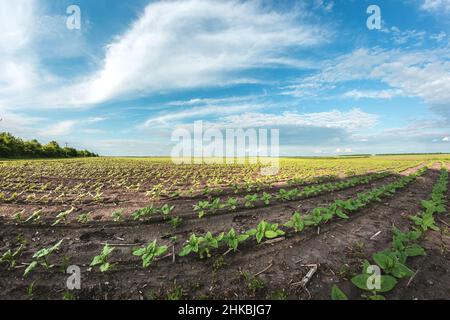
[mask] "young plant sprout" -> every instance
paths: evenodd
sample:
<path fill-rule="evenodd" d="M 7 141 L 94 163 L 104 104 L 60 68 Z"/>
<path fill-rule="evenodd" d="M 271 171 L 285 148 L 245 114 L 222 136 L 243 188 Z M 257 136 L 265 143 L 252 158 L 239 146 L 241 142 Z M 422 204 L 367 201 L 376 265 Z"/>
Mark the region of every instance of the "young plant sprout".
<path fill-rule="evenodd" d="M 116 210 L 111 213 L 111 217 L 115 222 L 119 222 L 123 220 L 123 214 L 124 210 L 123 209 L 120 209 Z"/>
<path fill-rule="evenodd" d="M 141 257 L 143 263 L 143 267 L 146 268 L 152 263 L 155 258 L 160 256 L 166 252 L 167 250 L 167 246 L 158 246 L 156 240 L 152 241 L 154 242 L 149 243 L 146 247 L 142 248 L 135 249 L 132 254 L 139 257 Z"/>
<path fill-rule="evenodd" d="M 106 244 L 103 248 L 101 253 L 93 258 L 92 263 L 89 265 L 93 267 L 98 265 L 101 272 L 106 272 L 110 270 L 113 266 L 109 261 L 110 256 L 113 251 L 114 251 L 115 248 L 108 245 L 110 244 Z"/>
<path fill-rule="evenodd" d="M 62 239 L 54 245 L 50 247 L 41 249 L 32 255 L 33 260 L 28 266 L 25 270 L 24 274 L 22 275 L 26 276 L 39 265 L 41 265 L 47 269 L 49 269 L 53 267 L 53 265 L 49 265 L 48 258 L 54 251 L 58 250 L 63 241 L 63 239 Z"/>

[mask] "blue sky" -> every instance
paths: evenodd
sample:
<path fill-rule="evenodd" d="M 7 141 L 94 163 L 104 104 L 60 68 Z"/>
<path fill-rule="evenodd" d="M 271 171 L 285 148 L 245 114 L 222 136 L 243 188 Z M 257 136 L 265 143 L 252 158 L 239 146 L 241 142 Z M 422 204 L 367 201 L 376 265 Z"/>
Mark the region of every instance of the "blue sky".
<path fill-rule="evenodd" d="M 168 1 L 70 0 L 0 0 L 0 119 L 0 129 L 25 138 L 37 138 L 43 141 L 55 140 L 76 147 L 87 148 L 103 155 L 169 155 L 172 145 L 170 134 L 177 128 L 189 128 L 195 121 L 202 120 L 207 128 L 275 128 L 280 130 L 281 155 L 325 155 L 362 153 L 450 152 L 450 0 L 400 0 L 396 1 L 328 0 L 293 1 L 228 1 L 198 0 Z M 366 25 L 368 5 L 378 5 L 381 10 L 381 29 L 369 30 Z M 68 30 L 66 8 L 76 4 L 81 10 L 81 30 Z"/>

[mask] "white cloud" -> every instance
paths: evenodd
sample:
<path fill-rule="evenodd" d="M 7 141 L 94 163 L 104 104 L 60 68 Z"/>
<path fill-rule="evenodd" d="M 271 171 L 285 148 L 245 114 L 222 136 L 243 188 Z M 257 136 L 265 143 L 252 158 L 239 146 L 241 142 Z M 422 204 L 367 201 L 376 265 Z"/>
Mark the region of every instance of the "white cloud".
<path fill-rule="evenodd" d="M 38 135 L 46 137 L 59 136 L 66 136 L 70 134 L 79 129 L 83 132 L 89 134 L 101 132 L 99 130 L 90 128 L 86 128 L 86 125 L 98 123 L 106 120 L 108 118 L 100 117 L 93 117 L 87 119 L 67 120 L 63 120 L 50 125 L 44 129 L 38 131 Z"/>
<path fill-rule="evenodd" d="M 283 61 L 283 51 L 288 47 L 308 47 L 323 42 L 327 30 L 322 26 L 314 26 L 298 22 L 299 12 L 278 12 L 265 9 L 257 2 L 221 1 L 207 0 L 151 2 L 146 8 L 144 14 L 132 25 L 130 29 L 107 46 L 103 67 L 85 83 L 73 89 L 80 96 L 72 96 L 73 103 L 94 103 L 131 94 L 148 93 L 163 90 L 223 85 L 237 80 L 236 72 L 265 65 L 278 64 Z"/>
<path fill-rule="evenodd" d="M 393 38 L 395 44 L 400 45 L 406 44 L 407 43 L 411 41 L 413 41 L 415 46 L 418 46 L 422 44 L 425 39 L 426 35 L 426 32 L 422 31 L 412 30 L 407 30 L 403 31 L 401 30 L 397 27 L 392 27 L 391 30 Z"/>
<path fill-rule="evenodd" d="M 33 36 L 33 24 L 36 5 L 35 1 L 18 0 L 13 2 L 9 1 L 2 1 L 0 5 L 0 70 L 3 70 L 0 74 L 0 94 L 3 95 L 13 93 L 17 93 L 23 90 L 27 90 L 31 88 L 37 80 L 39 71 L 36 65 L 35 58 L 27 53 Z"/>
<path fill-rule="evenodd" d="M 321 8 L 327 12 L 331 12 L 334 7 L 334 1 L 332 0 L 314 0 L 313 5 L 314 9 Z"/>
<path fill-rule="evenodd" d="M 241 103 L 245 101 L 248 101 L 263 97 L 262 95 L 256 96 L 258 95 L 248 95 L 244 96 L 236 96 L 221 98 L 195 98 L 187 100 L 181 100 L 169 102 L 167 105 L 170 106 L 192 106 L 207 105 L 211 105 L 235 103 Z"/>
<path fill-rule="evenodd" d="M 441 32 L 437 33 L 439 34 L 434 34 L 430 35 L 430 39 L 439 42 L 443 41 L 447 36 L 446 32 L 441 31 Z"/>
<path fill-rule="evenodd" d="M 379 81 L 391 87 L 391 93 L 400 93 L 409 97 L 420 97 L 436 111 L 444 115 L 450 119 L 450 52 L 446 49 L 427 50 L 407 52 L 398 50 L 366 49 L 362 48 L 344 55 L 325 63 L 325 67 L 318 73 L 300 80 L 298 84 L 287 88 L 286 93 L 299 97 L 303 97 L 303 88 L 308 87 L 313 93 L 318 92 L 330 86 L 336 86 L 345 82 L 357 80 L 370 80 Z M 352 95 L 358 95 L 354 91 Z M 313 95 L 308 92 L 308 96 Z"/>
<path fill-rule="evenodd" d="M 358 109 L 353 109 L 347 112 L 335 110 L 327 112 L 309 113 L 285 112 L 280 115 L 260 113 L 247 113 L 236 115 L 224 116 L 222 121 L 215 123 L 215 127 L 232 127 L 236 128 L 263 127 L 270 127 L 275 128 L 284 126 L 305 127 L 317 127 L 337 129 L 342 129 L 352 131 L 360 129 L 373 127 L 377 122 L 378 116 L 366 113 Z"/>
<path fill-rule="evenodd" d="M 445 137 L 441 140 L 444 142 L 450 142 L 450 137 L 448 136 Z"/>
<path fill-rule="evenodd" d="M 391 99 L 402 95 L 402 91 L 398 89 L 389 89 L 387 90 L 381 90 L 377 91 L 373 90 L 350 90 L 343 94 L 343 97 L 347 98 L 360 99 L 366 98 L 373 99 Z"/>
<path fill-rule="evenodd" d="M 62 15 L 58 16 L 46 15 L 45 4 L 36 0 L 21 0 L 13 1 L 1 0 L 0 5 L 0 71 L 0 106 L 11 108 L 25 106 L 39 107 L 47 104 L 52 106 L 66 103 L 66 98 L 71 89 L 62 89 L 68 82 L 46 69 L 43 59 L 64 58 L 87 54 L 83 32 L 71 32 L 66 27 L 66 17 Z"/>
<path fill-rule="evenodd" d="M 310 16 L 302 11 L 303 5 L 297 5 L 289 11 L 277 11 L 258 1 L 243 2 L 236 0 L 223 1 L 215 0 L 158 1 L 148 4 L 143 14 L 122 34 L 114 38 L 113 42 L 105 46 L 105 55 L 99 69 L 91 74 L 74 79 L 69 75 L 59 78 L 46 70 L 41 63 L 42 55 L 47 58 L 56 56 L 72 57 L 86 52 L 83 34 L 72 35 L 67 42 L 67 36 L 62 36 L 64 25 L 64 16 L 48 16 L 35 0 L 19 0 L 12 3 L 3 0 L 0 4 L 0 26 L 2 30 L 0 41 L 3 47 L 11 47 L 7 53 L 0 52 L 0 69 L 5 70 L 0 76 L 0 104 L 17 107 L 83 107 L 117 98 L 128 98 L 177 89 L 230 85 L 244 83 L 258 83 L 262 80 L 246 76 L 241 72 L 256 67 L 271 67 L 281 65 L 304 68 L 309 66 L 310 61 L 300 61 L 285 54 L 288 48 L 294 47 L 303 48 L 315 46 L 325 41 L 332 34 L 325 26 L 308 23 Z"/>
<path fill-rule="evenodd" d="M 335 153 L 352 153 L 353 149 L 351 148 L 336 148 Z"/>
<path fill-rule="evenodd" d="M 62 136 L 67 135 L 73 132 L 74 128 L 78 122 L 74 120 L 66 120 L 64 121 L 58 122 L 50 126 L 43 130 L 39 131 L 38 135 L 43 136 Z"/>
<path fill-rule="evenodd" d="M 91 117 L 86 120 L 86 123 L 92 124 L 102 122 L 108 119 L 109 118 L 103 117 Z"/>
<path fill-rule="evenodd" d="M 9 132 L 13 132 L 20 135 L 30 135 L 35 132 L 34 127 L 38 126 L 44 122 L 44 118 L 34 117 L 30 116 L 26 114 L 14 112 L 10 110 L 5 109 L 0 106 L 0 132 L 6 131 Z"/>
<path fill-rule="evenodd" d="M 181 110 L 182 111 L 173 111 L 169 113 L 165 112 L 163 115 L 159 115 L 148 119 L 139 127 L 144 128 L 152 127 L 156 125 L 169 125 L 169 126 L 187 119 L 201 119 L 208 116 L 221 116 L 239 113 L 246 112 L 250 110 L 255 110 L 260 109 L 265 107 L 264 105 L 248 104 L 239 104 L 235 105 L 210 105 Z"/>
<path fill-rule="evenodd" d="M 424 10 L 431 11 L 450 12 L 450 0 L 424 0 L 424 1 L 421 7 Z"/>

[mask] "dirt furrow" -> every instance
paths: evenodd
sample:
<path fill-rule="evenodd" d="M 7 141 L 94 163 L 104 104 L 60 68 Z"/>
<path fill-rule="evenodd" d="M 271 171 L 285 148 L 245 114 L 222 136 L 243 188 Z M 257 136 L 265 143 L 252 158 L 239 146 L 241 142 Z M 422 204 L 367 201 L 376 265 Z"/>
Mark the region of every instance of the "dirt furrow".
<path fill-rule="evenodd" d="M 371 250 L 380 239 L 387 239 L 392 222 L 402 215 L 399 211 L 411 209 L 426 194 L 430 192 L 432 183 L 436 176 L 435 171 L 431 171 L 387 202 L 366 208 L 347 221 L 341 221 L 324 226 L 318 236 L 314 230 L 306 232 L 300 236 L 271 245 L 253 246 L 250 251 L 243 248 L 242 252 L 227 255 L 224 260 L 215 258 L 203 262 L 193 258 L 177 259 L 177 263 L 172 263 L 170 258 L 158 262 L 148 270 L 138 268 L 134 270 L 121 269 L 103 274 L 87 270 L 86 266 L 81 265 L 85 279 L 85 289 L 80 292 L 80 297 L 99 298 L 139 298 L 154 295 L 161 296 L 179 286 L 183 287 L 188 298 L 211 297 L 236 298 L 237 293 L 239 298 L 264 297 L 284 287 L 289 297 L 305 297 L 302 292 L 288 283 L 298 281 L 306 271 L 300 264 L 318 263 L 322 265 L 328 262 L 328 268 L 332 269 L 333 264 L 340 267 L 343 263 L 338 256 L 357 241 L 363 241 Z M 81 246 L 73 239 L 68 242 L 69 250 L 63 251 L 62 255 L 67 255 L 68 263 L 84 262 L 89 261 L 99 250 L 99 243 L 110 239 L 109 230 L 94 230 L 84 239 L 91 243 Z M 253 294 L 250 290 L 241 290 L 249 284 L 239 276 L 239 269 L 255 273 L 271 266 L 260 278 L 267 284 Z M 53 288 L 52 293 L 55 297 L 63 291 L 66 275 L 54 273 L 50 275 L 45 273 L 45 282 L 36 286 L 37 290 Z M 22 280 L 18 270 L 14 275 L 16 285 L 6 286 L 0 279 L 0 288 L 11 288 L 4 293 L 23 297 L 27 284 L 40 275 L 39 271 L 28 280 Z M 126 247 L 117 247 L 117 258 L 127 263 L 130 259 L 130 249 Z M 138 234 L 147 236 L 146 239 L 151 240 L 155 237 L 145 226 L 136 226 Z M 48 235 L 37 234 L 35 238 L 52 236 L 57 239 L 58 230 L 48 230 Z M 374 242 L 366 240 L 380 229 L 384 230 Z M 338 196 L 329 194 L 329 198 L 314 199 L 327 203 Z M 283 217 L 277 211 L 267 214 L 274 219 Z M 128 228 L 124 234 L 133 244 L 133 236 Z M 348 197 L 355 195 L 355 190 L 348 190 Z M 121 232 L 115 232 L 113 236 L 120 237 Z M 77 258 L 73 257 L 73 252 L 77 252 Z M 292 213 L 292 207 L 285 210 Z M 226 227 L 224 222 L 219 228 Z M 339 253 L 334 259 L 333 253 Z M 140 262 L 136 258 L 136 265 Z M 321 267 L 320 272 L 326 270 Z M 9 276 L 8 283 L 12 281 Z M 221 223 L 217 221 L 214 225 Z"/>

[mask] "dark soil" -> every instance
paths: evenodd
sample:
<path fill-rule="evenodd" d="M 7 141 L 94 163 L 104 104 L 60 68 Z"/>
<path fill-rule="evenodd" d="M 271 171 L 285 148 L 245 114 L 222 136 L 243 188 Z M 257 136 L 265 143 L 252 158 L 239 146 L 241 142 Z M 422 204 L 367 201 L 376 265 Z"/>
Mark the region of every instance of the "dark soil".
<path fill-rule="evenodd" d="M 363 209 L 346 220 L 334 220 L 318 229 L 310 228 L 298 235 L 289 235 L 277 242 L 257 245 L 251 242 L 239 247 L 239 252 L 225 254 L 225 249 L 214 253 L 213 257 L 203 261 L 192 255 L 182 258 L 172 255 L 172 246 L 177 253 L 191 232 L 199 234 L 209 231 L 214 233 L 228 230 L 232 227 L 241 232 L 253 227 L 262 219 L 272 222 L 286 222 L 294 211 L 305 213 L 315 207 L 330 204 L 336 199 L 348 199 L 361 192 L 392 182 L 397 177 L 389 177 L 371 183 L 333 193 L 286 203 L 275 203 L 269 207 L 250 209 L 197 219 L 187 219 L 181 227 L 174 229 L 165 222 L 139 223 L 100 221 L 84 226 L 79 224 L 51 226 L 27 225 L 15 225 L 5 221 L 0 225 L 0 252 L 18 247 L 20 242 L 27 242 L 26 249 L 17 261 L 17 267 L 8 269 L 6 264 L 0 265 L 0 299 L 30 299 L 28 287 L 33 283 L 32 299 L 61 299 L 67 292 L 65 271 L 68 265 L 78 265 L 81 269 L 82 289 L 71 292 L 77 299 L 164 299 L 168 297 L 194 299 L 267 299 L 281 298 L 294 299 L 329 299 L 332 284 L 336 284 L 353 299 L 359 299 L 362 293 L 350 283 L 349 278 L 360 271 L 361 261 L 371 258 L 372 253 L 388 248 L 392 239 L 392 224 L 405 231 L 411 225 L 407 215 L 417 213 L 420 209 L 420 200 L 428 198 L 439 172 L 434 168 L 391 197 Z M 409 266 L 418 273 L 407 287 L 408 279 L 400 281 L 395 290 L 385 296 L 389 299 L 450 299 L 450 242 L 448 230 L 450 219 L 448 214 L 439 217 L 440 232 L 427 232 L 422 244 L 427 250 L 427 257 L 411 258 Z M 146 269 L 142 268 L 140 259 L 130 254 L 133 248 L 146 244 L 156 238 L 159 244 L 169 245 L 169 253 Z M 49 259 L 55 266 L 49 270 L 39 267 L 24 279 L 22 274 L 33 253 L 37 250 L 51 245 L 64 238 L 61 249 Z M 88 265 L 95 255 L 99 254 L 105 242 L 116 246 L 110 261 L 118 264 L 110 271 L 103 274 Z M 311 264 L 318 264 L 318 270 L 304 289 L 297 284 L 307 274 Z M 177 236 L 177 241 L 173 241 L 172 236 Z"/>

